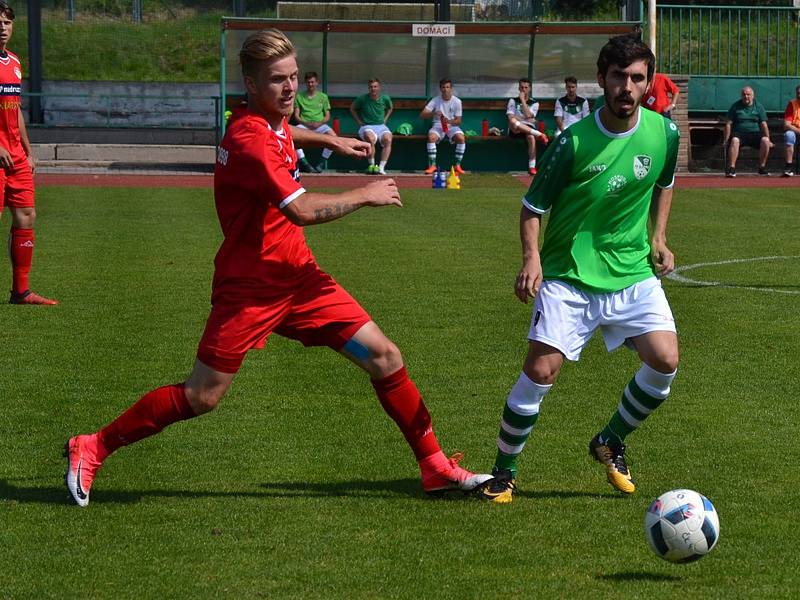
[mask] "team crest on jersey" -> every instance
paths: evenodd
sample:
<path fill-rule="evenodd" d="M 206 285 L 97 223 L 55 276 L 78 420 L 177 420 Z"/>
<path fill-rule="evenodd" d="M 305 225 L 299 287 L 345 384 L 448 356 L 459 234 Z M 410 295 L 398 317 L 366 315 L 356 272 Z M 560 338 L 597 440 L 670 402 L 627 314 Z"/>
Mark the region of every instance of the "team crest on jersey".
<path fill-rule="evenodd" d="M 608 184 L 607 191 L 610 193 L 616 192 L 622 189 L 627 183 L 627 179 L 622 175 L 617 174 L 619 175 L 615 175 L 609 179 Z"/>
<path fill-rule="evenodd" d="M 21 79 L 22 77 L 22 73 L 19 67 L 14 67 L 14 72 L 16 76 L 17 77 Z"/>
<path fill-rule="evenodd" d="M 636 179 L 640 180 L 646 177 L 650 169 L 652 162 L 651 156 L 643 155 L 636 155 L 633 160 L 633 169 Z"/>

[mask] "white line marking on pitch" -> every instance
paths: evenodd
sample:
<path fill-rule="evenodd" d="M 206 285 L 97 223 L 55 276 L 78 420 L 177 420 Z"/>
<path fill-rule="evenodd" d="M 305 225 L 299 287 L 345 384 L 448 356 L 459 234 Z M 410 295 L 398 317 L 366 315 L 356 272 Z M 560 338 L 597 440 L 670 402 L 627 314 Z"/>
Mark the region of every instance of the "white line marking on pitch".
<path fill-rule="evenodd" d="M 756 291 L 770 292 L 794 295 L 800 295 L 800 291 L 796 290 L 786 290 L 764 287 L 744 286 L 732 285 L 714 281 L 703 281 L 691 279 L 680 274 L 684 272 L 703 267 L 741 263 L 776 260 L 793 260 L 800 259 L 800 256 L 766 256 L 758 257 L 726 260 L 710 262 L 698 263 L 678 267 L 666 277 L 679 283 L 710 287 L 714 286 L 718 287 L 742 289 Z"/>

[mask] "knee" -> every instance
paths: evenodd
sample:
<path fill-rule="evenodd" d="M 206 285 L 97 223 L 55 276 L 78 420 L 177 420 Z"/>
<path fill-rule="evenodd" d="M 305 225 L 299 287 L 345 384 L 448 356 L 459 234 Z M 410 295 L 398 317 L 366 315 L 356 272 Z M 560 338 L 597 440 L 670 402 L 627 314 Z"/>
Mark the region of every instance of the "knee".
<path fill-rule="evenodd" d="M 647 364 L 654 370 L 664 374 L 674 373 L 678 369 L 679 363 L 679 353 L 676 347 L 675 349 L 663 350 L 648 358 Z"/>
<path fill-rule="evenodd" d="M 397 371 L 403 364 L 402 354 L 397 346 L 390 340 L 387 339 L 379 344 L 370 348 L 370 360 L 371 366 L 369 370 L 371 374 L 374 378 L 381 378 L 386 377 Z"/>
<path fill-rule="evenodd" d="M 217 408 L 225 390 L 218 387 L 197 387 L 199 388 L 189 387 L 187 383 L 185 390 L 187 399 L 195 414 L 200 415 L 210 412 Z"/>
<path fill-rule="evenodd" d="M 536 360 L 534 361 L 526 361 L 523 367 L 524 373 L 534 382 L 540 385 L 552 385 L 555 381 L 561 368 L 544 360 Z"/>
<path fill-rule="evenodd" d="M 392 137 L 390 136 L 386 136 L 381 140 L 381 144 L 383 148 L 387 149 L 391 148 L 392 142 Z"/>
<path fill-rule="evenodd" d="M 36 219 L 35 207 L 23 207 L 25 208 L 14 209 L 12 212 L 12 225 L 18 228 L 29 229 L 34 226 Z"/>

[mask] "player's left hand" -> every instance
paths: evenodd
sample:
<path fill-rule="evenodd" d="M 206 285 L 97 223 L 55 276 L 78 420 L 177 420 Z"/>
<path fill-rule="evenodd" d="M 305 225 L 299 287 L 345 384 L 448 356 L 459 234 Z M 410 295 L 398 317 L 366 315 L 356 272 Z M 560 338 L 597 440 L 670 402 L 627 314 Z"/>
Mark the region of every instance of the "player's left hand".
<path fill-rule="evenodd" d="M 347 157 L 358 158 L 366 158 L 371 154 L 372 147 L 369 143 L 355 138 L 328 136 L 333 147 L 331 149 L 337 153 Z"/>
<path fill-rule="evenodd" d="M 675 265 L 674 255 L 664 243 L 653 243 L 651 246 L 651 258 L 656 270 L 656 275 L 659 277 L 663 277 L 674 271 Z"/>
<path fill-rule="evenodd" d="M 29 155 L 28 154 L 27 159 L 30 169 L 32 173 L 35 172 L 36 164 L 36 160 L 34 156 L 33 155 Z"/>

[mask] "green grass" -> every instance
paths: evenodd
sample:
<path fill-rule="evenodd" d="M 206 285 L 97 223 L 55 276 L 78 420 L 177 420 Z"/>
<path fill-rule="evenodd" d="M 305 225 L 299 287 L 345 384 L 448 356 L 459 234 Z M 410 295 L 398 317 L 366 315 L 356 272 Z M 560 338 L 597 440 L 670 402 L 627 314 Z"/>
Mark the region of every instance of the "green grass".
<path fill-rule="evenodd" d="M 586 456 L 587 440 L 607 421 L 638 362 L 630 351 L 607 354 L 596 337 L 577 364 L 568 364 L 543 406 L 542 417 L 522 459 L 519 496 L 504 508 L 466 499 L 424 499 L 411 453 L 379 405 L 364 374 L 327 349 L 309 349 L 277 337 L 249 357 L 219 410 L 120 451 L 101 470 L 87 510 L 66 503 L 61 446 L 68 435 L 103 426 L 150 388 L 182 380 L 190 368 L 207 313 L 213 255 L 220 240 L 210 191 L 56 188 L 39 189 L 34 288 L 63 302 L 56 308 L 1 307 L 0 448 L 0 569 L 3 598 L 61 598 L 67 594 L 103 598 L 484 598 L 489 597 L 790 598 L 798 588 L 796 517 L 799 406 L 796 400 L 798 295 L 665 283 L 681 334 L 682 364 L 670 399 L 630 440 L 629 456 L 641 491 L 623 498 L 610 489 L 599 466 Z M 358 298 L 401 349 L 430 409 L 443 447 L 465 451 L 467 468 L 489 468 L 504 398 L 519 373 L 530 313 L 510 292 L 519 261 L 517 224 L 521 186 L 506 177 L 466 177 L 462 192 L 404 191 L 405 209 L 365 209 L 342 220 L 306 230 L 318 261 Z M 800 212 L 793 194 L 780 190 L 723 190 L 678 191 L 675 200 L 669 240 L 681 264 L 773 255 L 800 255 Z M 691 565 L 673 566 L 650 554 L 641 529 L 650 499 L 674 487 L 696 488 L 715 502 L 721 517 L 721 540 L 711 556 Z M 800 291 L 797 265 L 787 260 L 691 270 L 695 278 Z M 4 260 L 0 279 L 11 277 Z"/>

